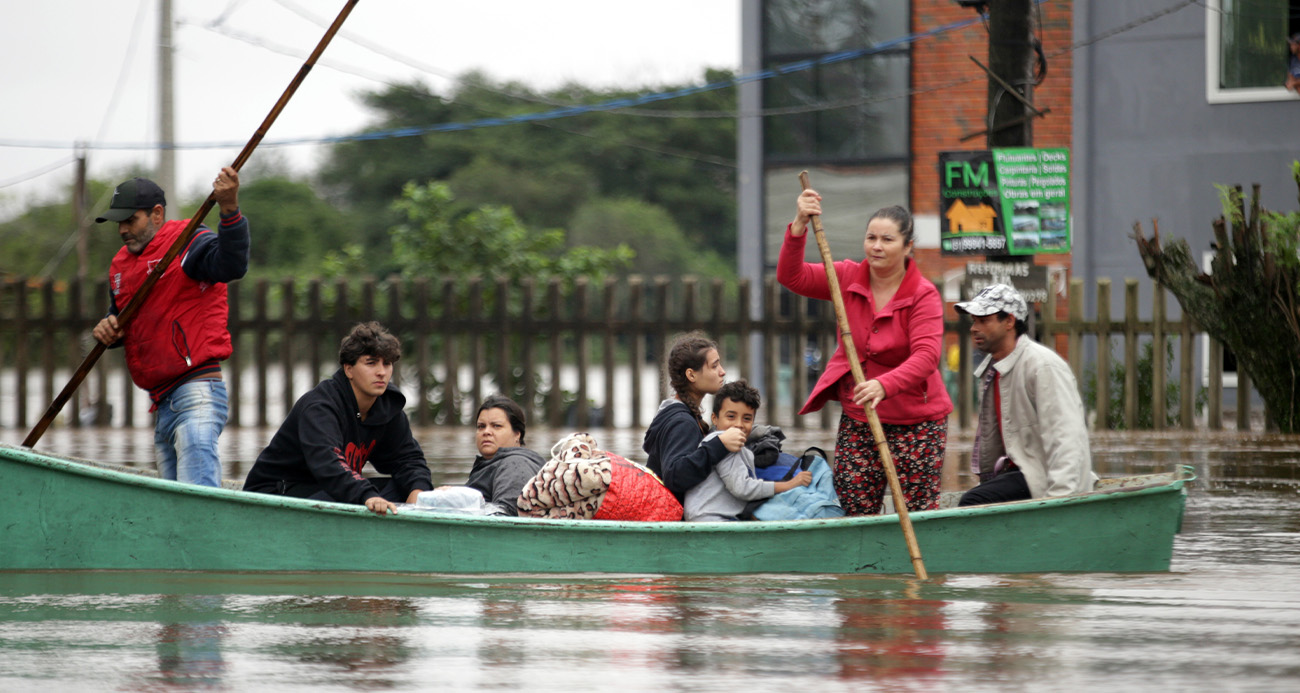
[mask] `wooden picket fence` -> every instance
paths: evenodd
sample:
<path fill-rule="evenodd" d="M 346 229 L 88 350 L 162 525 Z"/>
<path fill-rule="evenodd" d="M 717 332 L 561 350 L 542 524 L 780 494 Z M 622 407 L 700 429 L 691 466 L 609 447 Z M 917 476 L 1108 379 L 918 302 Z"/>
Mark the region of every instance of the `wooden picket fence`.
<path fill-rule="evenodd" d="M 769 277 L 763 284 L 631 276 L 594 283 L 580 280 L 572 284 L 470 280 L 244 281 L 230 284 L 230 328 L 237 348 L 225 368 L 231 403 L 230 426 L 275 426 L 300 395 L 334 370 L 338 341 L 356 321 L 377 319 L 402 339 L 405 350 L 397 378 L 415 425 L 464 424 L 482 397 L 500 389 L 520 400 L 531 420 L 578 427 L 647 425 L 666 389 L 660 374 L 666 347 L 676 333 L 700 329 L 719 342 L 730 378 L 761 372 L 765 422 L 791 427 L 833 427 L 839 416 L 835 405 L 810 418 L 796 415 L 819 371 L 834 350 L 836 330 L 829 303 L 796 298 Z M 1192 407 L 1201 388 L 1193 345 L 1201 334 L 1189 322 L 1166 319 L 1166 291 L 1156 289 L 1150 320 L 1139 319 L 1138 280 L 1125 281 L 1124 316 L 1110 316 L 1111 282 L 1102 278 L 1095 286 L 1096 315 L 1085 318 L 1083 281 L 1071 281 L 1064 304 L 1052 297 L 1040 310 L 1039 338 L 1067 356 L 1081 384 L 1095 383 L 1095 427 L 1106 428 L 1113 419 L 1111 377 L 1094 377 L 1123 365 L 1122 428 L 1139 427 L 1139 345 L 1151 344 L 1150 427 L 1168 426 L 1166 344 L 1177 345 L 1178 427 L 1223 427 L 1220 345 L 1209 339 L 1207 405 L 1201 414 Z M 55 282 L 12 279 L 0 283 L 0 427 L 31 428 L 89 350 L 89 329 L 103 315 L 107 283 Z M 151 425 L 146 396 L 126 379 L 120 349 L 108 350 L 54 425 Z M 968 322 L 949 308 L 946 346 L 958 352 L 954 371 L 942 364 L 956 403 L 953 424 L 961 430 L 972 426 L 974 401 Z M 1236 428 L 1251 428 L 1250 386 L 1243 372 L 1237 376 Z M 750 310 L 761 296 L 763 312 Z M 146 308 L 137 319 L 150 319 Z"/>

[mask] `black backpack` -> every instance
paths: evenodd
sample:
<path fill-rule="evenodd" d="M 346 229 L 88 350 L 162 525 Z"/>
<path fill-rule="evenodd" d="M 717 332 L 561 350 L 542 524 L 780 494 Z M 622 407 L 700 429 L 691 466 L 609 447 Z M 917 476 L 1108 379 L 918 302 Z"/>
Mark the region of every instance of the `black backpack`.
<path fill-rule="evenodd" d="M 790 479 L 799 472 L 807 470 L 816 458 L 828 459 L 826 453 L 820 447 L 812 446 L 805 450 L 803 454 L 797 457 L 788 453 L 780 452 L 774 455 L 755 456 L 755 471 L 758 478 L 771 481 L 785 481 Z"/>

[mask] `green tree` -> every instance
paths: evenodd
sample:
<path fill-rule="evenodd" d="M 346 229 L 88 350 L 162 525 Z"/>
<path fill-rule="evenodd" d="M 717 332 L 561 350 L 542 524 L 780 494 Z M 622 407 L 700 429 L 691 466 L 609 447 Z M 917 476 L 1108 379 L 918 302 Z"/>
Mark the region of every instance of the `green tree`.
<path fill-rule="evenodd" d="M 569 223 L 572 212 L 596 192 L 595 182 L 582 166 L 567 162 L 559 162 L 539 168 L 514 167 L 489 157 L 480 157 L 453 173 L 447 180 L 448 185 L 459 192 L 460 201 L 469 208 L 487 205 L 507 206 L 515 210 L 529 210 L 528 223 L 541 227 L 561 227 Z"/>
<path fill-rule="evenodd" d="M 59 279 L 70 279 L 77 275 L 76 233 L 77 225 L 73 215 L 71 187 L 58 200 L 31 206 L 14 218 L 0 224 L 0 274 L 27 276 L 47 276 Z M 88 277 L 92 279 L 106 278 L 109 260 L 122 245 L 115 224 L 94 224 L 92 215 L 87 241 Z M 88 182 L 91 215 L 107 204 L 113 184 L 97 180 Z M 104 200 L 103 205 L 95 206 L 95 200 Z"/>
<path fill-rule="evenodd" d="M 358 225 L 351 215 L 319 196 L 308 181 L 291 179 L 285 170 L 264 166 L 243 172 L 240 194 L 241 207 L 250 217 L 252 240 L 250 270 L 254 275 L 270 276 L 318 272 L 327 250 L 341 248 Z M 20 215 L 0 225 L 0 273 L 29 276 L 45 275 L 66 280 L 76 275 L 75 224 L 69 188 L 57 201 L 31 206 Z M 91 221 L 88 239 L 88 275 L 93 279 L 106 277 L 108 262 L 121 246 L 115 223 L 95 224 Z M 105 209 L 115 184 L 134 175 L 150 175 L 146 172 L 128 172 L 115 177 L 113 183 L 95 179 L 88 183 L 91 217 Z M 169 213 L 177 219 L 196 213 L 204 198 L 187 200 L 169 199 Z M 215 208 L 205 217 L 204 224 L 215 229 L 219 219 Z"/>
<path fill-rule="evenodd" d="M 400 221 L 390 231 L 395 269 L 407 278 L 436 278 L 503 277 L 515 282 L 527 277 L 542 283 L 558 278 L 570 288 L 580 276 L 599 281 L 608 272 L 628 268 L 635 253 L 623 243 L 610 248 L 568 247 L 563 229 L 533 230 L 522 224 L 509 207 L 488 205 L 470 209 L 458 203 L 447 184 L 434 182 L 423 185 L 408 183 L 393 208 Z M 369 267 L 366 252 L 359 244 L 349 244 L 340 251 L 329 253 L 325 268 L 335 276 L 356 276 Z M 507 382 L 497 384 L 498 389 L 519 400 L 526 393 L 522 371 L 515 370 Z M 439 401 L 428 403 L 436 420 L 447 420 L 457 409 Z M 489 285 L 482 296 L 489 306 L 497 300 L 493 287 Z M 512 361 L 519 362 L 520 342 L 511 343 Z M 546 389 L 536 380 L 532 388 L 541 402 Z M 564 403 L 572 402 L 572 393 L 559 393 Z"/>
<path fill-rule="evenodd" d="M 1187 315 L 1235 353 L 1239 367 L 1246 371 L 1267 405 L 1274 423 L 1282 433 L 1300 432 L 1300 255 L 1300 212 L 1278 213 L 1261 210 L 1258 185 L 1254 187 L 1248 209 L 1240 188 L 1222 188 L 1224 215 L 1213 222 L 1214 250 L 1210 273 L 1202 272 L 1185 239 L 1175 239 L 1162 247 L 1158 234 L 1146 239 L 1137 223 L 1134 228 L 1138 249 L 1150 276 L 1171 290 Z M 1293 178 L 1300 192 L 1300 161 L 1292 165 Z"/>
<path fill-rule="evenodd" d="M 320 174 L 334 200 L 360 213 L 363 227 L 357 230 L 366 243 L 381 242 L 388 228 L 401 221 L 390 203 L 399 198 L 407 181 L 443 181 L 456 189 L 463 203 L 473 206 L 509 204 L 523 224 L 534 228 L 571 227 L 573 216 L 585 202 L 601 197 L 638 199 L 666 208 L 693 248 L 712 250 L 727 259 L 734 257 L 735 217 L 734 117 L 651 117 L 677 111 L 697 111 L 709 116 L 735 112 L 734 88 L 689 95 L 629 112 L 592 112 L 555 120 L 341 143 L 333 147 Z M 398 85 L 362 97 L 378 116 L 370 132 L 535 113 L 563 105 L 581 105 L 637 96 L 642 92 L 629 90 L 594 90 L 571 84 L 541 94 L 517 83 L 496 83 L 477 73 L 463 76 L 445 96 L 435 94 L 422 84 Z M 727 79 L 729 72 L 708 71 L 704 78 L 710 82 Z"/>
<path fill-rule="evenodd" d="M 637 272 L 644 274 L 691 274 L 711 278 L 734 278 L 735 272 L 732 264 L 710 250 L 700 250 L 686 237 L 668 212 L 658 205 L 635 199 L 608 199 L 600 198 L 583 205 L 574 215 L 569 238 L 572 245 L 596 245 L 603 242 L 623 244 L 635 251 Z"/>
<path fill-rule="evenodd" d="M 341 211 L 317 195 L 311 184 L 282 177 L 255 180 L 240 186 L 240 206 L 250 217 L 251 247 L 250 270 L 254 275 L 280 275 L 318 272 L 328 251 L 341 248 L 349 241 L 354 222 L 349 214 Z"/>
<path fill-rule="evenodd" d="M 627 267 L 634 254 L 625 244 L 609 249 L 586 247 L 566 247 L 564 231 L 559 229 L 534 231 L 522 224 L 509 207 L 485 206 L 470 210 L 459 210 L 450 187 L 441 183 L 418 185 L 409 182 L 403 189 L 402 197 L 392 206 L 402 221 L 391 229 L 394 267 L 406 277 L 448 277 L 493 276 L 517 280 L 528 276 L 540 282 L 560 278 L 570 282 L 579 277 L 601 278 L 606 272 Z M 348 258 L 355 262 L 363 255 L 354 244 L 331 258 L 332 267 L 345 272 L 353 270 Z"/>

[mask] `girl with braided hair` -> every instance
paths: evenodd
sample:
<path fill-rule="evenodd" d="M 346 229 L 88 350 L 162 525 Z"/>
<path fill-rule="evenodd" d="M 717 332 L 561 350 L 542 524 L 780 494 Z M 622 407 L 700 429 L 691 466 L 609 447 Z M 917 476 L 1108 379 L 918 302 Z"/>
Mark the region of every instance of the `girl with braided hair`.
<path fill-rule="evenodd" d="M 703 419 L 700 403 L 705 395 L 716 393 L 723 384 L 726 373 L 721 364 L 717 344 L 698 331 L 679 336 L 670 349 L 666 366 L 666 375 L 674 394 L 662 402 L 644 438 L 643 449 L 648 455 L 646 466 L 660 476 L 667 488 L 681 501 L 687 492 L 704 480 L 720 460 L 744 447 L 745 435 L 737 426 L 701 445 L 708 428 Z"/>

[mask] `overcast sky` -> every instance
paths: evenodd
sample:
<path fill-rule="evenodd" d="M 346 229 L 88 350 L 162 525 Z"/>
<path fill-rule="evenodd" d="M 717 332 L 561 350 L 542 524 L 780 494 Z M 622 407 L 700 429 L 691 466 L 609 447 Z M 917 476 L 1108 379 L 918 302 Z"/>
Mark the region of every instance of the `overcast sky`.
<path fill-rule="evenodd" d="M 447 77 L 471 69 L 545 88 L 572 80 L 594 86 L 649 87 L 700 80 L 704 67 L 739 68 L 740 0 L 661 0 L 651 3 L 627 3 L 614 0 L 455 0 L 361 0 L 264 141 L 349 134 L 371 118 L 354 95 L 390 83 L 421 79 L 438 92 L 450 85 Z M 0 218 L 11 216 L 33 199 L 48 199 L 74 179 L 72 142 L 145 144 L 156 141 L 158 0 L 30 0 L 8 4 L 0 27 L 0 60 L 6 107 L 0 123 Z M 203 194 L 217 168 L 232 161 L 275 103 L 344 4 L 343 0 L 174 0 L 176 136 L 179 143 L 235 143 L 232 147 L 179 152 L 177 178 L 186 194 Z M 115 177 L 133 162 L 156 165 L 154 151 L 92 149 L 87 153 L 90 176 Z M 300 170 L 315 161 L 320 144 L 270 148 L 263 144 L 250 163 L 274 150 Z M 14 147 L 14 143 L 58 144 L 52 148 Z"/>

